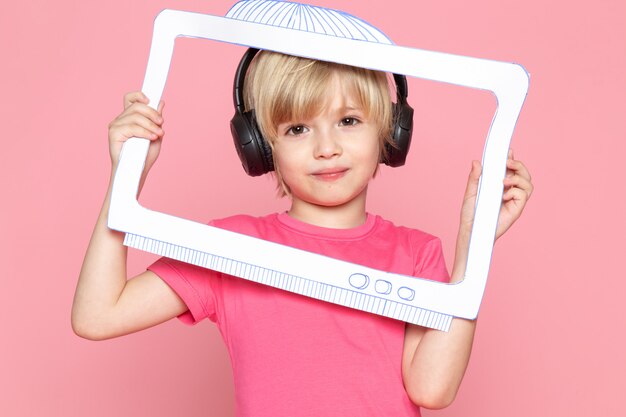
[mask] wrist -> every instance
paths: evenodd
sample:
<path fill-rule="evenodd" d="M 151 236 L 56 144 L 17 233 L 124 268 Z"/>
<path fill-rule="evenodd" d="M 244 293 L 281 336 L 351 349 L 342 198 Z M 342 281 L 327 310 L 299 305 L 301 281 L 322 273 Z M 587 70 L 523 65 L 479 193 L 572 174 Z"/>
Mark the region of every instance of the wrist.
<path fill-rule="evenodd" d="M 457 236 L 455 251 L 455 256 L 450 281 L 452 284 L 463 280 L 467 262 L 468 253 L 470 236 L 471 236 L 471 228 L 460 226 Z"/>

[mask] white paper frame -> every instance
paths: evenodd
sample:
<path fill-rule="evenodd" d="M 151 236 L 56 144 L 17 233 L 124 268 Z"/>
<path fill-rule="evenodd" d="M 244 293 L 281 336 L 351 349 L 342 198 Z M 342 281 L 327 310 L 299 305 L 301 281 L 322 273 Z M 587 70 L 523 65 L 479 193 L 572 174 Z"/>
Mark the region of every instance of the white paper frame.
<path fill-rule="evenodd" d="M 390 281 L 404 283 L 415 291 L 411 304 L 419 308 L 446 315 L 472 319 L 477 316 L 487 279 L 503 190 L 502 181 L 505 175 L 507 154 L 512 135 L 528 89 L 529 76 L 520 65 L 385 44 L 336 37 L 215 16 L 176 10 L 164 10 L 155 19 L 152 43 L 142 91 L 149 97 L 151 105 L 160 101 L 166 82 L 176 38 L 180 36 L 207 39 L 389 72 L 467 87 L 491 91 L 497 99 L 497 108 L 484 148 L 482 173 L 464 280 L 455 284 L 447 284 L 370 269 L 230 232 L 144 208 L 137 202 L 137 193 L 149 143 L 146 139 L 132 138 L 124 145 L 113 187 L 108 224 L 113 229 L 200 253 L 216 254 L 244 265 L 254 265 L 312 279 L 324 275 L 364 273 L 374 277 L 381 276 Z M 279 263 L 282 258 L 291 261 Z"/>

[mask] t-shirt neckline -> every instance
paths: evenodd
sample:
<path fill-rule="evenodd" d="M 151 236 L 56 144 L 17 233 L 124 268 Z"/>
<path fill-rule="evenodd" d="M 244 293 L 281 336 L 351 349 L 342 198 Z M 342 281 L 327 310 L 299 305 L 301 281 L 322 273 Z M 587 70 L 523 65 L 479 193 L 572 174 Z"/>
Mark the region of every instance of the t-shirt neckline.
<path fill-rule="evenodd" d="M 342 229 L 322 227 L 303 222 L 290 216 L 287 212 L 283 212 L 276 215 L 278 222 L 283 226 L 295 232 L 315 237 L 339 239 L 355 239 L 363 237 L 368 234 L 373 230 L 376 223 L 376 216 L 366 213 L 366 220 L 363 224 L 353 228 Z"/>

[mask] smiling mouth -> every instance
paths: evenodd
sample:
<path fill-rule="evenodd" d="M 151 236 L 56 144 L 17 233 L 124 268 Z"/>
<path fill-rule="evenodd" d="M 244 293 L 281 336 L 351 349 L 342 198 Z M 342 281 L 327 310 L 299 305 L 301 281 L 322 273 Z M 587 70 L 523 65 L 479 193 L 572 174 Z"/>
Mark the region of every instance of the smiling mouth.
<path fill-rule="evenodd" d="M 347 173 L 348 169 L 346 168 L 336 168 L 334 169 L 329 169 L 316 172 L 312 174 L 314 178 L 324 181 L 334 181 L 343 177 Z"/>

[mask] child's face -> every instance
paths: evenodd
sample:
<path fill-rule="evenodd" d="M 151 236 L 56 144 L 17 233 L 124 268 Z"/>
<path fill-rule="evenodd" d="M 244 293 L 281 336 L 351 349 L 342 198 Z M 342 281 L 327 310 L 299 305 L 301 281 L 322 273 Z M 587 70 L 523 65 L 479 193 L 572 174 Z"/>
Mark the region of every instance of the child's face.
<path fill-rule="evenodd" d="M 333 207 L 354 203 L 363 203 L 356 206 L 364 207 L 367 186 L 378 166 L 380 149 L 377 125 L 366 118 L 365 113 L 357 104 L 350 93 L 345 91 L 336 78 L 329 92 L 329 98 L 326 105 L 318 115 L 305 120 L 293 120 L 277 125 L 278 135 L 273 145 L 275 160 L 283 180 L 290 189 L 293 204 Z"/>

